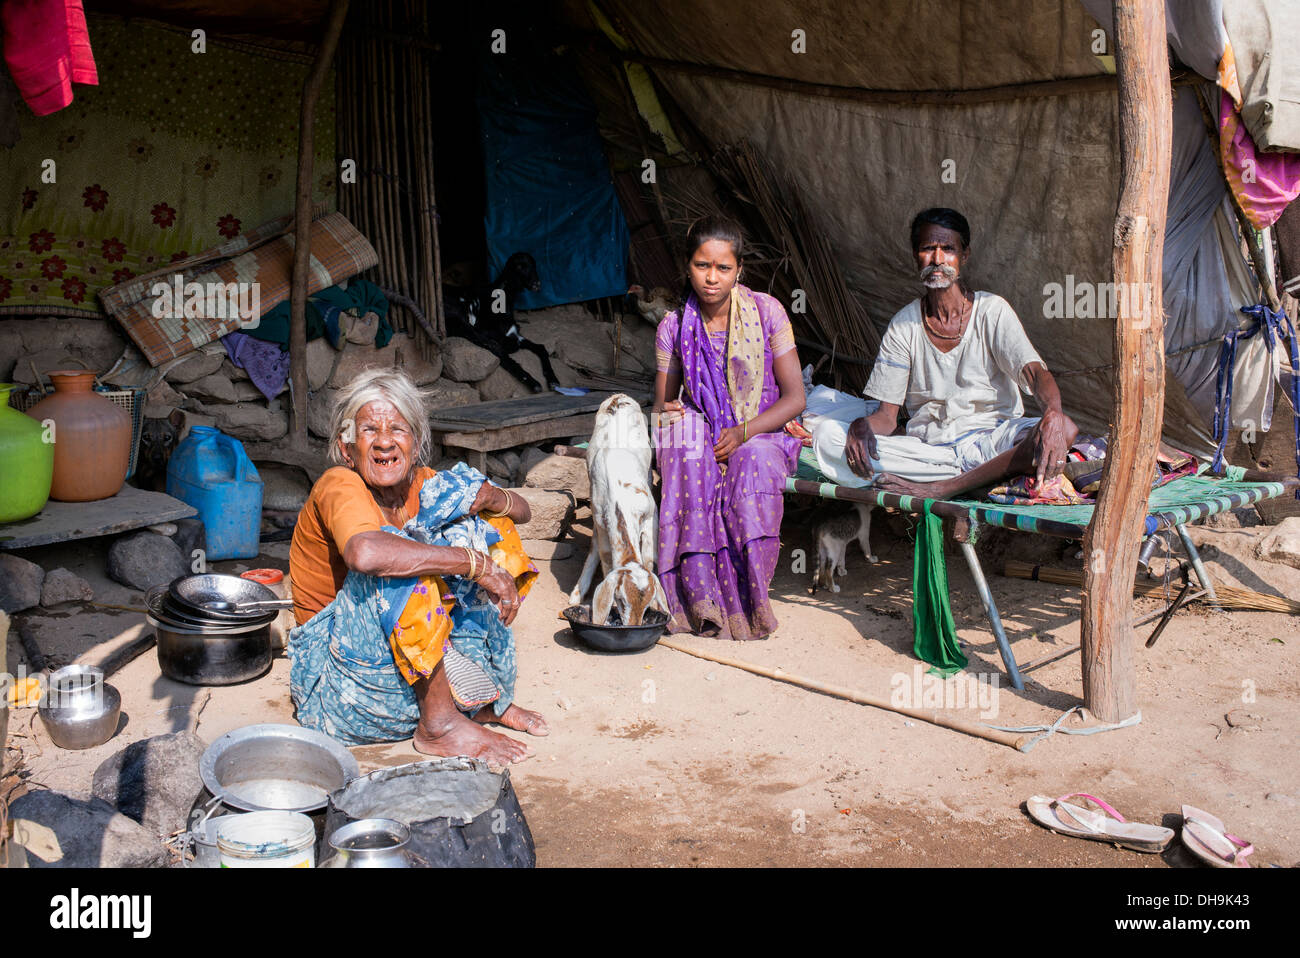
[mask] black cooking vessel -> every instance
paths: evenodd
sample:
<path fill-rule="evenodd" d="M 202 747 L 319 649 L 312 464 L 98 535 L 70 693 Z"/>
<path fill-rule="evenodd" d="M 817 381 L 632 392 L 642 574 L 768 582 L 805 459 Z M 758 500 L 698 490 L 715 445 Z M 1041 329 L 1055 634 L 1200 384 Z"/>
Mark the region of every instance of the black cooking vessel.
<path fill-rule="evenodd" d="M 269 624 L 253 627 L 248 630 L 231 634 L 206 634 L 175 629 L 154 620 L 153 624 L 157 635 L 157 654 L 162 673 L 173 680 L 192 685 L 215 686 L 237 684 L 263 675 L 271 668 L 272 654 Z"/>
<path fill-rule="evenodd" d="M 338 829 L 356 820 L 379 817 L 401 822 L 410 828 L 410 841 L 406 848 L 429 867 L 535 867 L 536 858 L 533 840 L 506 769 L 496 773 L 481 761 L 463 757 L 420 762 L 376 771 L 356 779 L 330 795 L 318 862 L 332 853 L 327 840 Z"/>

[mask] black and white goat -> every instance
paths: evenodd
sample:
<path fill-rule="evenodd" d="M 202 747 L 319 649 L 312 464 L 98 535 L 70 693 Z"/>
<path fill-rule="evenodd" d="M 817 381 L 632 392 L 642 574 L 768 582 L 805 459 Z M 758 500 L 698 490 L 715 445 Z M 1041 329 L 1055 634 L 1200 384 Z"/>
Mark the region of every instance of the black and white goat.
<path fill-rule="evenodd" d="M 444 288 L 444 302 L 448 335 L 467 339 L 497 355 L 504 370 L 521 381 L 534 392 L 543 392 L 559 384 L 545 347 L 524 338 L 520 333 L 514 315 L 514 302 L 517 295 L 524 290 L 537 291 L 541 285 L 534 256 L 524 252 L 517 252 L 510 256 L 500 274 L 490 287 L 476 291 Z M 546 381 L 545 388 L 509 355 L 519 349 L 528 349 L 539 358 Z"/>

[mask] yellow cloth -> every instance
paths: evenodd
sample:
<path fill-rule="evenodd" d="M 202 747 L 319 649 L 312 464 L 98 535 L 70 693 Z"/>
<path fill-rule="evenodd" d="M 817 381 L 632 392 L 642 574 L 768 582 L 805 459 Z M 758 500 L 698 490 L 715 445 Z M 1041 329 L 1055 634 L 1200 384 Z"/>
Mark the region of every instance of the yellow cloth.
<path fill-rule="evenodd" d="M 389 637 L 389 642 L 399 671 L 407 682 L 412 684 L 431 675 L 441 661 L 451 634 L 451 612 L 454 604 L 442 579 L 437 576 L 424 576 L 412 593 Z M 511 519 L 503 517 L 486 519 L 504 538 L 490 549 L 490 558 L 513 577 L 521 601 L 529 591 L 540 573 L 523 550 L 521 539 Z"/>
<path fill-rule="evenodd" d="M 8 692 L 9 707 L 14 709 L 32 707 L 37 706 L 42 692 L 40 680 L 34 677 L 29 677 L 17 680 L 10 685 Z"/>
<path fill-rule="evenodd" d="M 450 613 L 455 604 L 447 594 L 445 583 L 439 576 L 424 576 L 411 595 L 389 637 L 389 642 L 397 666 L 404 679 L 411 684 L 429 676 L 441 661 L 446 643 L 450 637 L 452 621 Z"/>
<path fill-rule="evenodd" d="M 725 363 L 728 388 L 734 417 L 738 425 L 753 419 L 760 413 L 765 371 L 765 334 L 760 313 L 752 291 L 738 283 L 732 287 Z"/>

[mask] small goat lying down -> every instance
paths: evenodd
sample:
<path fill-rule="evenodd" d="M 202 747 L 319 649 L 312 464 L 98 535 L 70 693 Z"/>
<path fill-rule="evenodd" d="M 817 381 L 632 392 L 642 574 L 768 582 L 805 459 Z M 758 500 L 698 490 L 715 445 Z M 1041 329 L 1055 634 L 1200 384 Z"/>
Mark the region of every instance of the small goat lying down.
<path fill-rule="evenodd" d="M 504 370 L 522 382 L 534 392 L 543 392 L 559 384 L 545 347 L 523 338 L 516 323 L 514 311 L 515 298 L 525 290 L 536 292 L 540 287 L 540 279 L 534 257 L 525 252 L 516 252 L 510 256 L 497 279 L 486 289 L 473 290 L 448 287 L 444 289 L 444 302 L 448 335 L 467 339 L 497 355 Z M 534 379 L 510 354 L 524 348 L 538 355 L 546 382 L 545 387 Z"/>
<path fill-rule="evenodd" d="M 607 398 L 599 408 L 587 454 L 593 524 L 592 546 L 577 584 L 569 597 L 570 604 L 579 605 L 591 585 L 598 561 L 604 577 L 596 589 L 590 612 L 593 625 L 641 625 L 646 610 L 652 608 L 668 613 L 667 597 L 654 571 L 658 541 L 657 511 L 651 490 L 651 449 L 646 417 L 637 402 L 622 393 Z"/>

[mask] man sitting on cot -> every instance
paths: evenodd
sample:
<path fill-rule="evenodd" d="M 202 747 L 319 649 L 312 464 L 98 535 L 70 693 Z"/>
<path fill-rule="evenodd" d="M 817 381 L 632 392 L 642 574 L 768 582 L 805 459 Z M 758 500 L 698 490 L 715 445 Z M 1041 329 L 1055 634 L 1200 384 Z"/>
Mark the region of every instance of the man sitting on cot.
<path fill-rule="evenodd" d="M 824 419 L 813 428 L 813 444 L 823 473 L 842 486 L 873 486 L 884 491 L 933 499 L 950 498 L 1009 477 L 1033 474 L 1039 487 L 1061 473 L 1078 428 L 1062 411 L 1059 390 L 1009 304 L 995 293 L 970 290 L 961 277 L 970 255 L 970 229 L 966 219 L 953 209 L 935 208 L 918 213 L 911 226 L 911 242 L 925 293 L 898 312 L 890 321 L 864 394 L 880 402 L 876 411 L 851 421 Z M 1025 417 L 1019 388 L 1036 397 L 1044 412 L 1041 418 Z M 905 433 L 897 435 L 899 411 L 905 405 L 909 416 Z"/>

